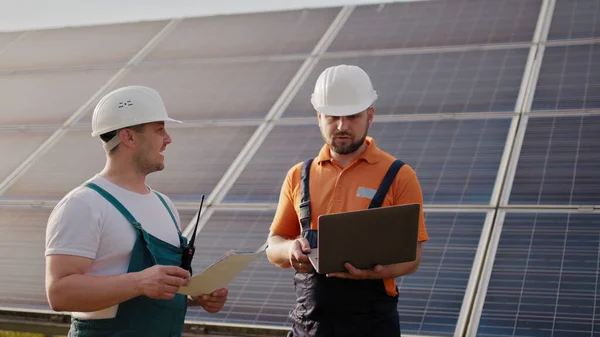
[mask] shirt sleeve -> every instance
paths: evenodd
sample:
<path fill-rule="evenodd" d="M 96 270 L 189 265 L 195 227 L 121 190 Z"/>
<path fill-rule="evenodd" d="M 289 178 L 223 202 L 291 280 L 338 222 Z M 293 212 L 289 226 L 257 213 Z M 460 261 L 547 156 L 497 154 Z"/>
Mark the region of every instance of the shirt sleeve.
<path fill-rule="evenodd" d="M 300 227 L 295 205 L 294 204 L 294 191 L 293 186 L 294 176 L 297 170 L 296 166 L 289 170 L 282 185 L 279 198 L 278 206 L 272 223 L 269 229 L 275 234 L 289 238 L 297 238 L 300 234 Z"/>
<path fill-rule="evenodd" d="M 399 189 L 399 193 L 395 193 L 394 200 L 395 205 L 418 203 L 420 204 L 419 230 L 418 235 L 418 242 L 424 242 L 429 240 L 428 234 L 426 229 L 423 206 L 423 198 L 421 185 L 414 170 L 407 165 L 402 168 L 401 172 L 406 170 L 406 174 L 400 174 L 398 175 L 400 179 L 397 179 L 397 186 Z"/>
<path fill-rule="evenodd" d="M 99 211 L 92 209 L 89 203 L 75 196 L 72 196 L 61 201 L 54 209 L 49 217 L 46 230 L 46 240 L 45 255 L 59 254 L 80 256 L 95 259 L 99 245 L 101 233 L 101 224 Z"/>

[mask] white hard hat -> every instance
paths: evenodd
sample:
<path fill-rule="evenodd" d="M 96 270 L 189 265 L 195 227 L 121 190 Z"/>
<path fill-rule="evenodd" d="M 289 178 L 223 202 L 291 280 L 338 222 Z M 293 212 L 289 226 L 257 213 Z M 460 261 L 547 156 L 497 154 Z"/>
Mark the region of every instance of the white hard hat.
<path fill-rule="evenodd" d="M 131 126 L 147 123 L 161 121 L 183 123 L 168 117 L 166 108 L 158 92 L 151 88 L 143 86 L 127 86 L 115 90 L 109 93 L 102 98 L 96 106 L 92 118 L 92 136 L 94 137 L 112 131 Z M 110 143 L 105 147 L 108 151 L 116 146 L 119 142 L 112 139 Z"/>
<path fill-rule="evenodd" d="M 319 76 L 316 82 L 313 93 L 311 97 L 311 102 L 315 110 L 325 115 L 336 116 L 346 116 L 355 114 L 365 110 L 371 106 L 377 98 L 376 92 L 373 88 L 370 78 L 364 70 L 357 66 L 342 64 L 325 69 Z"/>

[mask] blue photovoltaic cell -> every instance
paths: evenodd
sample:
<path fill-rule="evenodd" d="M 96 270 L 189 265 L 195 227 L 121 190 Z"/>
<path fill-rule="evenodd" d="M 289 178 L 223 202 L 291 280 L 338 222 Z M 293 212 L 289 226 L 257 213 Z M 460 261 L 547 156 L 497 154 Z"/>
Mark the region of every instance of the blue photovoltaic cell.
<path fill-rule="evenodd" d="M 189 307 L 187 319 L 218 322 L 256 324 L 283 325 L 287 323 L 288 314 L 295 300 L 295 295 L 292 278 L 293 274 L 291 269 L 281 269 L 273 265 L 267 260 L 266 255 L 262 254 L 239 275 L 232 282 L 229 286 L 228 302 L 221 312 L 214 314 L 207 313 L 204 309 Z M 213 263 L 230 249 L 249 251 L 253 251 L 260 247 L 266 240 L 273 215 L 273 211 L 216 211 L 198 234 L 195 245 L 196 251 L 192 266 L 194 273 L 198 273 L 203 269 Z"/>
<path fill-rule="evenodd" d="M 456 213 L 432 213 L 426 212 L 426 224 L 430 240 L 424 244 L 421 266 L 416 273 L 398 280 L 400 296 L 398 307 L 403 333 L 443 336 L 452 336 L 460 311 L 466 287 L 486 214 Z M 295 301 L 292 270 L 275 267 L 262 255 L 241 274 L 233 280 L 229 287 L 229 299 L 223 310 L 216 314 L 210 314 L 201 309 L 190 308 L 187 318 L 191 320 L 232 323 L 289 326 L 288 313 L 293 308 Z M 273 217 L 273 211 L 216 211 L 208 221 L 199 234 L 196 243 L 197 250 L 193 265 L 196 272 L 216 261 L 220 256 L 230 249 L 254 250 L 264 243 Z"/>
<path fill-rule="evenodd" d="M 378 147 L 396 156 L 415 169 L 423 190 L 424 202 L 430 204 L 489 204 L 511 119 L 486 119 L 460 120 L 373 123 L 369 133 L 375 140 Z M 317 156 L 323 142 L 315 120 L 315 125 L 276 125 L 225 197 L 224 202 L 277 202 L 282 182 L 289 169 L 294 165 L 309 158 Z"/>
<path fill-rule="evenodd" d="M 486 214 L 462 213 L 443 213 L 425 212 L 426 225 L 430 240 L 423 244 L 422 258 L 419 270 L 413 274 L 402 278 L 397 281 L 399 292 L 399 303 L 398 307 L 402 330 L 402 334 L 414 334 L 430 336 L 453 336 L 472 266 Z"/>
<path fill-rule="evenodd" d="M 302 60 L 277 60 L 273 61 L 258 60 L 223 63 L 181 62 L 170 63 L 144 64 L 132 67 L 120 81 L 113 84 L 109 90 L 113 90 L 119 87 L 133 85 L 142 85 L 151 87 L 159 92 L 168 111 L 170 117 L 183 121 L 190 120 L 241 119 L 259 119 L 264 117 L 279 97 L 302 64 Z M 80 122 L 91 122 L 95 104 L 94 102 Z"/>
<path fill-rule="evenodd" d="M 514 180 L 509 203 L 514 204 L 591 205 L 600 205 L 600 116 L 584 116 L 572 117 L 530 117 L 528 123 Z"/>
<path fill-rule="evenodd" d="M 45 268 L 44 252 L 45 230 L 50 213 L 52 209 L 44 208 L 26 208 L 17 206 L 16 208 L 6 207 L 0 207 L 0 308 L 17 308 L 27 311 L 51 311 L 46 295 L 44 286 Z M 187 225 L 195 215 L 194 211 L 179 209 L 178 211 L 182 224 Z M 4 326 L 0 322 L 0 331 Z"/>
<path fill-rule="evenodd" d="M 402 1 L 393 3 L 357 6 L 327 51 L 370 50 L 375 49 L 408 48 L 501 43 L 506 42 L 531 42 L 538 17 L 541 0 L 480 0 L 476 1 L 466 0 L 446 0 L 442 1 L 420 1 L 410 2 Z"/>
<path fill-rule="evenodd" d="M 600 1 L 596 0 L 558 0 L 554 6 L 554 12 L 552 18 L 548 39 L 550 40 L 567 39 L 590 38 L 595 38 L 600 36 Z"/>
<path fill-rule="evenodd" d="M 505 219 L 479 324 L 477 336 L 580 337 L 598 336 L 600 332 L 600 311 L 596 310 L 599 304 L 598 289 L 598 282 L 600 254 L 600 214 L 537 214 L 508 214 Z"/>
<path fill-rule="evenodd" d="M 152 50 L 146 60 L 157 61 L 180 59 L 213 58 L 281 55 L 292 54 L 309 54 L 314 48 L 340 11 L 341 7 L 275 11 L 226 15 L 204 16 L 184 19 Z"/>
<path fill-rule="evenodd" d="M 288 107 L 282 117 L 309 117 L 315 115 L 310 99 L 318 76 L 325 68 L 341 64 L 347 64 L 359 66 L 367 72 L 378 95 L 374 105 L 380 115 L 474 112 L 501 112 L 514 111 L 529 48 L 504 50 L 484 50 L 415 54 L 371 56 L 322 58 L 310 74 Z"/>
<path fill-rule="evenodd" d="M 164 169 L 147 176 L 146 183 L 153 188 L 168 195 L 174 202 L 198 202 L 202 193 L 209 195 L 232 163 L 245 144 L 255 131 L 257 126 L 234 126 L 174 128 L 167 127 L 171 142 L 162 153 L 164 157 Z M 90 130 L 71 130 L 58 141 L 58 145 L 49 149 L 0 197 L 23 199 L 32 198 L 58 200 L 88 179 L 101 171 L 105 165 L 106 158 L 99 139 L 90 137 Z M 72 158 L 85 158 L 74 162 Z M 0 141 L 7 138 L 0 137 Z"/>
<path fill-rule="evenodd" d="M 532 110 L 594 109 L 600 108 L 600 48 L 598 44 L 589 44 L 587 45 L 551 46 L 546 48 L 532 105 Z"/>

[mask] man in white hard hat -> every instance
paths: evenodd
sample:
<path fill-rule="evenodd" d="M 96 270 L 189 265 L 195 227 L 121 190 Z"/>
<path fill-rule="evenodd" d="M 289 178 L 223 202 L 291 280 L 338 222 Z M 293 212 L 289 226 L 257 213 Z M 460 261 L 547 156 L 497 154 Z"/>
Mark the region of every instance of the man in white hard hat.
<path fill-rule="evenodd" d="M 168 117 L 166 109 L 158 92 L 150 88 L 141 86 L 129 86 L 112 91 L 100 100 L 94 111 L 92 122 L 93 136 L 99 136 L 103 141 L 107 159 L 105 168 L 82 185 L 69 192 L 57 205 L 49 217 L 46 235 L 46 290 L 49 303 L 53 310 L 72 312 L 72 322 L 69 336 L 87 337 L 108 336 L 181 336 L 188 305 L 199 305 L 209 312 L 219 312 L 227 299 L 227 288 L 196 298 L 189 298 L 176 292 L 189 283 L 190 273 L 181 267 L 183 246 L 188 242 L 181 232 L 180 217 L 171 199 L 146 185 L 146 175 L 164 169 L 164 158 L 162 154 L 171 140 L 165 128 L 165 122 L 179 122 Z"/>
<path fill-rule="evenodd" d="M 421 256 L 421 243 L 428 240 L 422 212 L 418 238 L 417 259 L 412 262 L 376 267 L 371 270 L 359 270 L 350 265 L 346 265 L 348 272 L 322 275 L 315 272 L 306 254 L 313 248 L 317 248 L 318 217 L 323 214 L 351 211 L 377 207 L 415 203 L 423 204 L 423 199 L 420 184 L 413 169 L 377 147 L 373 138 L 367 135 L 373 120 L 374 110 L 373 104 L 377 96 L 368 75 L 358 66 L 340 65 L 325 69 L 317 79 L 311 101 L 316 112 L 319 127 L 325 143 L 317 157 L 295 165 L 288 172 L 282 187 L 278 206 L 269 233 L 267 256 L 272 263 L 280 267 L 295 269 L 294 282 L 297 295 L 297 304 L 290 314 L 292 326 L 289 336 L 298 337 L 337 336 L 361 336 L 400 337 L 400 326 L 397 308 L 398 293 L 395 278 L 415 272 L 419 267 Z"/>

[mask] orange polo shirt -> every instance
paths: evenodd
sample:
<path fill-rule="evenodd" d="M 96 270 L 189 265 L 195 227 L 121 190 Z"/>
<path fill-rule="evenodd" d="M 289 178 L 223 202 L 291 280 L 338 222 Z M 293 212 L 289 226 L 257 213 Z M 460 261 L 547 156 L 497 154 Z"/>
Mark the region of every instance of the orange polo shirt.
<path fill-rule="evenodd" d="M 328 145 L 324 145 L 311 165 L 310 176 L 311 228 L 318 229 L 318 217 L 323 214 L 327 214 L 367 209 L 370 203 L 372 195 L 378 188 L 390 166 L 395 158 L 377 147 L 372 137 L 366 137 L 367 146 L 363 154 L 347 167 L 343 168 L 333 161 L 330 152 Z M 299 219 L 299 206 L 301 199 L 301 175 L 302 163 L 298 163 L 289 170 L 282 186 L 277 210 L 270 228 L 276 234 L 290 238 L 297 238 L 301 233 L 302 228 Z M 405 163 L 398 173 L 384 200 L 382 207 L 405 204 L 416 203 L 421 204 L 421 211 L 418 241 L 423 242 L 429 240 L 424 221 L 422 191 L 415 171 Z M 395 279 L 383 279 L 388 295 L 393 296 L 397 295 Z"/>

